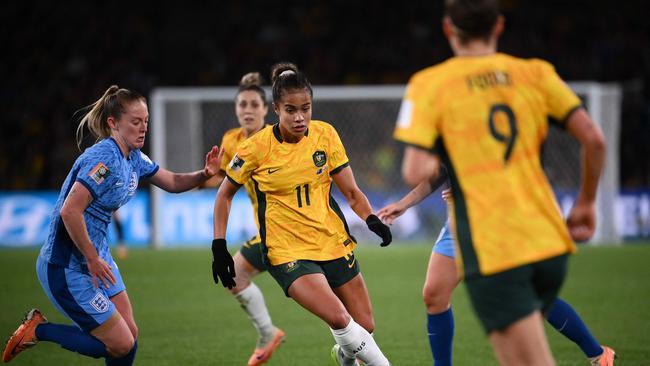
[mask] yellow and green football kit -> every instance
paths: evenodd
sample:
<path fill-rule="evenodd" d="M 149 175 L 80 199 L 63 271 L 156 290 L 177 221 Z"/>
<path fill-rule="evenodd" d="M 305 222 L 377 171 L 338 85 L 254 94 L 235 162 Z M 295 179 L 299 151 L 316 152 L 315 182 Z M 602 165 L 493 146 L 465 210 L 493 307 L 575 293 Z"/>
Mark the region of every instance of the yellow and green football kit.
<path fill-rule="evenodd" d="M 229 163 L 235 155 L 240 144 L 247 139 L 242 128 L 238 127 L 229 130 L 223 135 L 220 147 L 224 150 L 224 156 L 223 156 L 220 169 L 225 172 L 226 172 Z M 253 207 L 253 212 L 257 213 L 258 204 L 254 186 L 251 180 L 244 185 L 245 189 Z M 259 234 L 247 242 L 251 243 L 260 243 Z M 256 214 L 255 216 L 255 223 L 259 231 L 259 223 Z M 262 129 L 269 127 L 265 125 Z"/>
<path fill-rule="evenodd" d="M 225 172 L 227 170 L 228 164 L 234 156 L 240 144 L 247 139 L 242 128 L 238 127 L 229 130 L 223 135 L 220 147 L 225 150 L 220 169 Z M 260 246 L 261 240 L 259 234 L 259 224 L 257 215 L 255 213 L 254 217 L 258 233 L 252 238 L 243 244 L 239 251 L 253 267 L 260 271 L 264 271 L 268 269 L 266 265 L 262 259 L 262 255 Z M 244 186 L 253 208 L 253 212 L 256 213 L 258 208 L 257 198 L 252 181 L 248 181 Z M 268 127 L 266 124 L 262 129 Z"/>
<path fill-rule="evenodd" d="M 236 154 L 230 161 L 226 170 L 227 178 L 236 185 L 252 184 L 257 200 L 257 213 L 261 238 L 270 264 L 275 266 L 301 259 L 317 261 L 333 260 L 350 255 L 357 244 L 349 233 L 347 224 L 339 207 L 331 195 L 332 175 L 348 166 L 348 158 L 336 130 L 326 122 L 312 120 L 303 138 L 295 144 L 283 141 L 278 124 L 266 128 L 240 144 Z"/>
<path fill-rule="evenodd" d="M 454 57 L 443 63 L 420 71 L 411 78 L 407 87 L 394 134 L 396 139 L 407 144 L 438 153 L 448 169 L 454 199 L 452 226 L 456 237 L 458 269 L 464 271 L 465 277 L 490 275 L 531 263 L 573 252 L 575 248 L 554 197 L 553 192 L 541 166 L 541 148 L 549 129 L 549 117 L 563 125 L 571 113 L 581 105 L 580 100 L 559 77 L 549 63 L 537 59 L 525 60 L 498 53 L 493 55 L 480 57 Z"/>

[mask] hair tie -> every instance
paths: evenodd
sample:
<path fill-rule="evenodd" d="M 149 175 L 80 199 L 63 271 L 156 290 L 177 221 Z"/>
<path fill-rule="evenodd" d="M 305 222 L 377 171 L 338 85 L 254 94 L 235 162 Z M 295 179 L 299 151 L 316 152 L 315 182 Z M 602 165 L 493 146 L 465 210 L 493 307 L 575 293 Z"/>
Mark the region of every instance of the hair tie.
<path fill-rule="evenodd" d="M 295 74 L 295 71 L 291 70 L 285 70 L 278 75 L 280 77 L 288 75 Z"/>

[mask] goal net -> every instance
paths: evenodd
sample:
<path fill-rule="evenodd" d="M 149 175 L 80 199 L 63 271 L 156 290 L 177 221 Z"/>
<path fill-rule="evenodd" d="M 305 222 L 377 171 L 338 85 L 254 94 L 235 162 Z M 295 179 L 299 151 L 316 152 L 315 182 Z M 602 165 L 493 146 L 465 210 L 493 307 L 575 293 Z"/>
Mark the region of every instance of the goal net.
<path fill-rule="evenodd" d="M 393 141 L 392 134 L 405 87 L 401 86 L 314 86 L 313 119 L 325 120 L 335 126 L 344 144 L 358 183 L 368 196 L 374 208 L 378 208 L 407 191 L 401 179 L 400 170 L 403 147 Z M 238 127 L 234 109 L 234 101 L 237 89 L 232 87 L 191 88 L 157 88 L 151 96 L 152 116 L 152 158 L 162 166 L 173 171 L 189 171 L 202 168 L 205 154 L 212 145 L 218 145 L 224 133 L 229 129 Z M 601 125 L 608 142 L 606 166 L 599 189 L 597 202 L 598 216 L 597 232 L 591 243 L 619 243 L 620 237 L 616 223 L 616 207 L 619 187 L 618 156 L 621 92 L 617 85 L 591 82 L 574 82 L 569 85 L 580 96 L 593 119 Z M 152 241 L 154 245 L 192 245 L 209 243 L 212 237 L 212 210 L 215 190 L 194 191 L 177 196 L 152 187 Z M 571 136 L 555 128 L 551 128 L 544 148 L 543 163 L 564 214 L 570 209 L 578 189 L 580 177 L 580 151 L 578 142 Z M 446 210 L 438 195 L 433 195 L 407 217 L 399 219 L 400 224 L 394 227 L 398 239 L 418 238 L 432 241 L 446 218 Z M 255 232 L 252 210 L 241 190 L 233 203 L 228 230 L 229 242 L 242 240 Z M 365 229 L 354 230 L 354 226 L 363 224 L 351 212 L 344 209 L 353 234 L 363 236 Z M 266 121 L 273 124 L 277 119 L 270 105 Z M 344 208 L 345 202 L 339 198 L 338 203 Z"/>

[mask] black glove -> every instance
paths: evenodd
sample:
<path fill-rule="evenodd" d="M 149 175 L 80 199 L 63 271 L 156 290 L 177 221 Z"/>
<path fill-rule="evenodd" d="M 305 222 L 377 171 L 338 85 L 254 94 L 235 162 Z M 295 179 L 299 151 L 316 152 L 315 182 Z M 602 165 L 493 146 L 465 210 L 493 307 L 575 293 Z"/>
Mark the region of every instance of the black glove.
<path fill-rule="evenodd" d="M 381 245 L 382 247 L 387 246 L 392 242 L 392 235 L 389 227 L 382 222 L 376 215 L 372 214 L 367 217 L 366 222 L 368 228 L 380 237 L 381 237 L 382 241 Z"/>
<path fill-rule="evenodd" d="M 212 273 L 215 284 L 219 284 L 219 279 L 221 279 L 223 286 L 231 289 L 236 286 L 234 279 L 235 275 L 234 262 L 231 255 L 227 249 L 226 240 L 224 239 L 213 239 L 212 244 L 213 261 L 212 264 Z"/>

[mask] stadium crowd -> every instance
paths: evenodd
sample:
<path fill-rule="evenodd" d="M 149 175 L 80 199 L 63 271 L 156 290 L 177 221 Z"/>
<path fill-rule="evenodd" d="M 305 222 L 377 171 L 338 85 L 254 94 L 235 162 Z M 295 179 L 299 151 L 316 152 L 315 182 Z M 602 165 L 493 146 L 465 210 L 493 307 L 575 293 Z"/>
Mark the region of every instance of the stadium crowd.
<path fill-rule="evenodd" d="M 250 70 L 266 71 L 278 60 L 290 60 L 302 65 L 314 84 L 405 84 L 412 72 L 450 57 L 452 53 L 435 21 L 442 12 L 442 1 L 410 3 L 394 2 L 385 7 L 370 1 L 292 1 L 280 7 L 278 3 L 255 0 L 246 2 L 131 2 L 7 2 L 0 6 L 0 38 L 4 47 L 0 70 L 2 101 L 2 121 L 0 125 L 0 190 L 56 189 L 79 152 L 73 137 L 78 120 L 75 109 L 92 101 L 93 97 L 113 83 L 147 94 L 156 86 L 201 86 L 234 85 L 243 73 Z M 620 81 L 624 88 L 620 153 L 622 187 L 631 189 L 650 186 L 650 83 L 650 26 L 645 19 L 649 5 L 641 0 L 621 2 L 595 1 L 545 1 L 503 0 L 503 9 L 507 19 L 507 30 L 500 43 L 501 50 L 520 57 L 541 57 L 555 64 L 559 74 L 566 80 Z"/>

